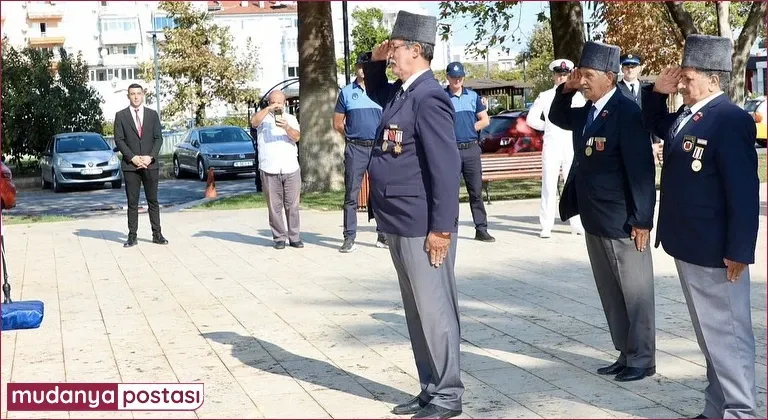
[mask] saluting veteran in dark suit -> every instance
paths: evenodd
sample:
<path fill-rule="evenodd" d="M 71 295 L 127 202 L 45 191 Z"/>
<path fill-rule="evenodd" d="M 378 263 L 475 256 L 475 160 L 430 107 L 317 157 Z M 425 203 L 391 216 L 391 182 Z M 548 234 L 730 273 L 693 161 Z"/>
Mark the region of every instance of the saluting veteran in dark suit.
<path fill-rule="evenodd" d="M 390 39 L 375 47 L 371 61 L 364 66 L 370 98 L 382 105 L 383 112 L 369 166 L 370 188 L 370 206 L 382 232 L 386 233 L 392 259 L 398 275 L 408 327 L 422 391 L 410 401 L 394 407 L 393 414 L 415 414 L 413 418 L 449 418 L 461 414 L 464 388 L 460 378 L 459 353 L 460 340 L 459 315 L 454 269 L 459 206 L 459 187 L 460 161 L 454 129 L 454 107 L 430 70 L 436 36 L 436 18 L 399 11 Z M 388 82 L 385 73 L 387 61 L 399 80 L 391 86 Z"/>
<path fill-rule="evenodd" d="M 701 418 L 756 418 L 755 341 L 751 322 L 749 265 L 754 263 L 759 221 L 759 184 L 757 172 L 757 156 L 754 146 L 756 135 L 755 124 L 747 112 L 730 102 L 725 93 L 730 80 L 732 48 L 730 39 L 704 35 L 691 35 L 686 38 L 682 66 L 662 70 L 654 86 L 643 91 L 645 123 L 664 139 L 661 194 L 656 246 L 661 244 L 666 252 L 674 258 L 699 345 L 706 359 L 708 384 L 705 391 L 706 403 Z M 680 91 L 684 104 L 675 114 L 667 113 L 666 96 Z"/>
<path fill-rule="evenodd" d="M 144 106 L 144 91 L 140 84 L 131 84 L 128 89 L 129 107 L 116 113 L 114 122 L 115 130 L 115 143 L 122 155 L 123 160 L 121 166 L 124 176 L 127 199 L 127 212 L 129 235 L 124 247 L 131 247 L 137 245 L 138 209 L 141 185 L 143 184 L 148 206 L 148 211 L 153 237 L 152 241 L 157 244 L 168 244 L 161 232 L 158 197 L 159 166 L 156 160 L 163 143 L 160 120 L 156 112 Z"/>
<path fill-rule="evenodd" d="M 580 214 L 585 233 L 587 251 L 614 345 L 620 354 L 615 364 L 597 370 L 599 374 L 614 375 L 616 381 L 634 381 L 655 374 L 655 329 L 653 269 L 651 252 L 647 247 L 652 226 L 656 198 L 655 183 L 655 168 L 647 130 L 643 128 L 640 108 L 615 87 L 619 64 L 619 47 L 589 41 L 584 45 L 579 66 L 557 90 L 548 116 L 552 123 L 573 132 L 574 161 L 560 201 L 561 220 Z M 582 108 L 571 108 L 571 99 L 580 87 L 588 101 Z"/>

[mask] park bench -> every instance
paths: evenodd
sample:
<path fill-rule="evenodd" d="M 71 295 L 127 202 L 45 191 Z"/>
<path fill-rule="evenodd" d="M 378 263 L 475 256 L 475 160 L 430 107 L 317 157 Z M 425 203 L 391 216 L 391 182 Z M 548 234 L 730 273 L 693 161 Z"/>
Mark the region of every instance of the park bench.
<path fill-rule="evenodd" d="M 538 151 L 536 152 L 520 152 L 512 154 L 482 154 L 481 158 L 483 187 L 485 191 L 488 204 L 491 203 L 489 188 L 491 182 L 504 180 L 534 178 L 541 179 L 542 171 L 542 153 Z"/>
<path fill-rule="evenodd" d="M 512 154 L 481 154 L 483 188 L 486 194 L 486 200 L 490 204 L 491 200 L 489 190 L 489 183 L 496 181 L 515 179 L 541 179 L 542 165 L 542 156 L 541 152 L 520 152 Z M 358 197 L 358 210 L 363 210 L 367 208 L 369 193 L 368 173 L 366 172 L 363 178 L 362 185 Z"/>

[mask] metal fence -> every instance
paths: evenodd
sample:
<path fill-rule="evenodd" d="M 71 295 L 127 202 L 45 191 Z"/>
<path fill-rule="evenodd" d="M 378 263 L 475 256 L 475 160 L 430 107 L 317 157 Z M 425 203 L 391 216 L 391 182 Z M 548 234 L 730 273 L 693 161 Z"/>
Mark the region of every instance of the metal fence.
<path fill-rule="evenodd" d="M 161 155 L 168 155 L 172 154 L 175 149 L 175 146 L 183 141 L 186 130 L 181 130 L 179 131 L 166 131 L 162 133 L 163 139 L 163 143 L 159 153 Z M 116 147 L 114 140 L 114 136 L 104 136 L 105 140 L 109 143 L 111 147 Z"/>

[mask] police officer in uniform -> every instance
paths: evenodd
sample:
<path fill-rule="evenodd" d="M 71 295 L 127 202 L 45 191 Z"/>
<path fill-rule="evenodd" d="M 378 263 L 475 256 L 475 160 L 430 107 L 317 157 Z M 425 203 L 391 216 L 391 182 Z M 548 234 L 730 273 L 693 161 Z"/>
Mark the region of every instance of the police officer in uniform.
<path fill-rule="evenodd" d="M 566 182 L 560 204 L 561 217 L 563 221 L 579 213 L 585 230 L 586 247 L 614 346 L 620 353 L 616 362 L 609 366 L 598 369 L 598 374 L 615 375 L 616 381 L 636 381 L 655 374 L 655 313 L 652 252 L 647 247 L 653 222 L 656 197 L 655 182 L 655 168 L 651 149 L 648 145 L 648 133 L 643 126 L 641 110 L 635 103 L 623 95 L 616 87 L 620 50 L 616 46 L 587 41 L 583 48 L 579 66 L 569 76 L 565 83 L 557 87 L 549 118 L 554 124 L 573 132 L 575 163 Z M 571 108 L 572 98 L 580 88 L 588 102 L 582 108 Z"/>
<path fill-rule="evenodd" d="M 367 168 L 374 143 L 374 139 L 381 117 L 382 107 L 367 96 L 366 91 L 363 63 L 369 59 L 369 54 L 362 53 L 358 56 L 356 66 L 356 79 L 342 89 L 338 96 L 333 119 L 334 127 L 346 140 L 344 159 L 345 171 L 345 199 L 343 212 L 344 236 L 344 241 L 339 251 L 343 253 L 349 253 L 356 249 L 355 242 L 356 238 L 358 197 L 361 188 L 363 177 Z M 387 248 L 386 239 L 377 227 L 377 247 Z"/>
<path fill-rule="evenodd" d="M 437 30 L 437 17 L 399 11 L 390 38 L 374 48 L 371 61 L 364 66 L 369 96 L 383 106 L 383 113 L 369 167 L 370 187 L 370 207 L 381 229 L 387 236 L 391 256 L 398 276 L 407 324 L 421 387 L 419 393 L 411 400 L 393 408 L 393 414 L 414 414 L 414 418 L 449 418 L 461 414 L 464 386 L 460 377 L 460 345 L 459 312 L 454 268 L 456 257 L 461 162 L 456 144 L 454 125 L 455 112 L 452 103 L 430 70 Z M 390 86 L 385 73 L 387 62 L 399 80 Z"/>
<path fill-rule="evenodd" d="M 621 65 L 621 69 L 623 76 L 622 81 L 618 83 L 618 87 L 624 95 L 635 102 L 642 108 L 642 100 L 641 89 L 646 85 L 639 80 L 639 76 L 642 72 L 643 68 L 641 57 L 635 54 L 627 54 L 620 57 Z"/>
<path fill-rule="evenodd" d="M 698 342 L 706 361 L 708 383 L 703 413 L 698 418 L 756 418 L 755 341 L 751 318 L 749 265 L 754 263 L 759 221 L 759 182 L 757 172 L 757 156 L 754 146 L 756 131 L 754 122 L 747 112 L 732 103 L 724 92 L 730 83 L 733 47 L 729 38 L 690 34 L 686 39 L 681 66 L 663 70 L 653 85 L 643 91 L 645 123 L 664 141 L 660 207 L 656 243 L 674 258 Z M 667 113 L 667 95 L 682 93 L 684 105 L 674 114 Z"/>
<path fill-rule="evenodd" d="M 572 133 L 557 126 L 550 121 L 548 117 L 557 86 L 564 83 L 574 66 L 572 61 L 565 59 L 557 59 L 550 63 L 549 67 L 552 72 L 554 87 L 539 94 L 530 109 L 526 118 L 526 123 L 532 128 L 544 132 L 544 140 L 542 154 L 542 184 L 539 220 L 541 227 L 540 238 L 550 238 L 556 215 L 556 204 L 559 176 L 562 169 L 564 179 L 567 179 L 573 160 L 573 148 Z M 581 223 L 580 217 L 577 215 L 568 220 L 574 234 L 584 234 L 584 229 Z M 582 93 L 576 92 L 573 97 L 571 107 L 582 107 L 585 103 Z"/>
<path fill-rule="evenodd" d="M 453 62 L 447 65 L 446 73 L 449 85 L 445 89 L 455 109 L 455 131 L 462 164 L 461 170 L 463 175 L 469 199 L 472 216 L 476 231 L 475 240 L 493 243 L 496 239 L 487 232 L 487 215 L 482 197 L 482 178 L 481 149 L 478 143 L 478 132 L 490 124 L 487 108 L 478 94 L 472 90 L 464 87 L 464 81 L 465 73 L 463 65 L 459 62 Z"/>

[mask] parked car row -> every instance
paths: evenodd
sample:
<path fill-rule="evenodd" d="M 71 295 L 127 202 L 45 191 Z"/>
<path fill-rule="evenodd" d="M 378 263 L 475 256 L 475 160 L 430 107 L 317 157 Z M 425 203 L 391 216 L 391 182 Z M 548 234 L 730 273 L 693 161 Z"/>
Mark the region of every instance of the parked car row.
<path fill-rule="evenodd" d="M 176 146 L 173 156 L 173 170 L 176 178 L 183 178 L 187 173 L 195 174 L 200 181 L 207 181 L 208 171 L 211 167 L 215 174 L 238 174 L 255 172 L 256 164 L 255 160 L 256 154 L 251 136 L 243 128 L 232 126 L 195 127 L 189 131 L 182 142 Z"/>
<path fill-rule="evenodd" d="M 543 146 L 543 132 L 531 128 L 526 122 L 528 110 L 510 110 L 490 117 L 490 125 L 480 132 L 480 146 L 483 153 L 491 153 L 508 154 L 520 152 L 528 152 L 541 151 Z"/>

